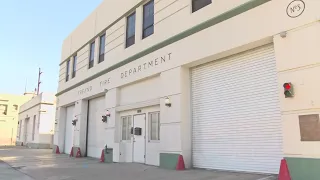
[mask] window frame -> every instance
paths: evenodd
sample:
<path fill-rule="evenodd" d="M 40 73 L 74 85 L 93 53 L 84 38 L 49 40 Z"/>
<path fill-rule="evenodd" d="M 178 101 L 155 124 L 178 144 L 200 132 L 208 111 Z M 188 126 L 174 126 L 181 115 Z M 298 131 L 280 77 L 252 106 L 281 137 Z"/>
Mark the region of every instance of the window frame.
<path fill-rule="evenodd" d="M 105 57 L 105 44 L 106 40 L 105 42 L 106 38 L 106 34 L 102 34 L 99 39 L 100 43 L 99 41 L 99 56 L 98 63 L 100 63 L 104 61 L 105 59 L 104 55 Z M 101 44 L 102 40 L 103 37 L 104 41 L 104 44 Z M 103 46 L 103 52 L 102 54 L 102 49 L 101 49 Z"/>
<path fill-rule="evenodd" d="M 93 66 L 94 68 L 94 60 L 95 56 L 94 58 L 95 54 L 95 41 L 91 42 L 90 44 L 89 59 L 88 69 L 92 68 Z"/>
<path fill-rule="evenodd" d="M 154 8 L 154 0 L 150 0 L 150 1 L 143 5 L 143 16 L 142 31 L 142 39 L 144 39 L 154 34 L 154 11 L 152 16 L 153 18 L 153 23 L 147 27 L 145 27 L 145 8 L 152 3 L 153 3 L 153 10 Z M 153 29 L 152 34 L 146 35 L 145 36 L 145 31 L 150 28 L 153 27 Z"/>
<path fill-rule="evenodd" d="M 128 115 L 126 116 L 122 116 L 120 117 L 121 121 L 120 124 L 121 122 L 121 136 L 120 141 L 123 142 L 131 142 L 132 140 L 131 128 L 133 127 L 133 122 L 132 115 Z M 123 134 L 124 122 L 123 124 L 124 120 L 126 120 L 126 136 L 124 137 L 126 137 L 124 140 Z"/>
<path fill-rule="evenodd" d="M 135 11 L 133 12 L 128 16 L 127 15 L 126 22 L 126 33 L 125 44 L 125 48 L 128 48 L 135 44 L 135 39 L 136 29 L 135 31 L 136 27 L 136 13 Z M 133 16 L 134 18 L 134 24 L 133 22 L 134 28 L 134 32 L 132 36 L 128 37 L 129 27 L 129 18 Z M 133 42 L 132 44 L 128 44 L 128 39 L 131 39 L 129 38 L 133 38 Z"/>
<path fill-rule="evenodd" d="M 76 75 L 76 71 L 77 59 L 77 55 L 76 53 L 73 57 L 73 61 L 72 70 L 72 77 L 73 79 Z"/>
<path fill-rule="evenodd" d="M 69 75 L 70 71 L 69 73 L 70 69 L 70 59 L 68 59 L 66 63 L 66 74 L 65 81 L 68 82 L 70 78 L 69 79 Z"/>
<path fill-rule="evenodd" d="M 212 0 L 207 0 L 211 2 L 209 3 L 204 5 L 197 9 L 193 8 L 195 7 L 195 3 L 200 1 L 202 0 L 191 0 L 192 2 L 191 1 L 192 8 L 191 6 L 192 10 L 192 14 L 193 13 L 211 4 L 212 4 Z"/>
<path fill-rule="evenodd" d="M 160 122 L 160 111 L 157 111 L 153 112 L 149 112 L 148 115 L 148 130 L 149 128 L 148 133 L 148 142 L 160 142 L 160 125 L 161 127 Z M 151 118 L 153 114 L 157 114 L 158 115 L 157 124 L 157 137 L 158 135 L 157 139 L 152 139 L 152 120 Z"/>

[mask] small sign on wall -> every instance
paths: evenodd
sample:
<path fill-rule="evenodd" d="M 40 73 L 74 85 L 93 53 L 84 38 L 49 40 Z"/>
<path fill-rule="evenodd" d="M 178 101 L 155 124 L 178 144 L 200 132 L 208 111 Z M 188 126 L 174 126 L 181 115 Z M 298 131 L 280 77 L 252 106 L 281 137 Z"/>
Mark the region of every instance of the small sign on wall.
<path fill-rule="evenodd" d="M 300 115 L 299 118 L 300 131 L 301 141 L 320 141 L 320 127 L 319 114 L 314 114 L 310 115 Z"/>
<path fill-rule="evenodd" d="M 303 14 L 304 11 L 306 6 L 304 1 L 302 0 L 295 0 L 293 1 L 288 5 L 287 10 L 287 15 L 292 18 L 294 18 L 298 17 Z"/>

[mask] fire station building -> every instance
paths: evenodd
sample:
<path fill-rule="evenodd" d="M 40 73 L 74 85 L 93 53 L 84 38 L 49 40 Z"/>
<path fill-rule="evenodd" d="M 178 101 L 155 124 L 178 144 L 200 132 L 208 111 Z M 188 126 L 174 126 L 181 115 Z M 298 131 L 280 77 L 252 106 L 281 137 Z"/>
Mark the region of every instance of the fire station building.
<path fill-rule="evenodd" d="M 306 0 L 126 0 L 126 3 L 115 1 L 105 1 L 65 39 L 62 49 L 59 84 L 57 96 L 58 100 L 54 141 L 55 147 L 67 154 L 76 149 L 83 156 L 100 158 L 102 150 L 107 149 L 112 162 L 128 162 L 141 163 L 174 169 L 181 156 L 186 167 L 264 173 L 278 173 L 281 159 L 286 159 L 292 177 L 310 179 L 318 172 L 313 170 L 315 164 L 320 164 L 320 139 L 319 128 L 320 98 L 319 94 L 320 58 L 319 50 L 320 44 L 320 1 Z"/>

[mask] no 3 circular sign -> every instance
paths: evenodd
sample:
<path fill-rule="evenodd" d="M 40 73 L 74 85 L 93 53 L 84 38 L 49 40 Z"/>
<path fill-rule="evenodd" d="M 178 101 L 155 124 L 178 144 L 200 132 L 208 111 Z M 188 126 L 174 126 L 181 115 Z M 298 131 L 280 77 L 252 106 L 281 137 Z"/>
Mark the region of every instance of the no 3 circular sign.
<path fill-rule="evenodd" d="M 298 17 L 304 12 L 305 8 L 305 2 L 301 0 L 296 0 L 292 1 L 288 6 L 287 9 L 287 14 L 289 17 L 294 18 Z"/>

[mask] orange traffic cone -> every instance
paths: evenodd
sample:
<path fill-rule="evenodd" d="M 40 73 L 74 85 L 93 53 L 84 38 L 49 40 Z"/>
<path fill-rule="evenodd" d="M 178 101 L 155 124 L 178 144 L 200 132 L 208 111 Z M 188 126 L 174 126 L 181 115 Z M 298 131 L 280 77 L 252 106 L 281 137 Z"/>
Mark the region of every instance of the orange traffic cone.
<path fill-rule="evenodd" d="M 100 158 L 100 162 L 105 162 L 105 157 L 104 150 L 102 150 L 101 157 Z"/>
<path fill-rule="evenodd" d="M 81 152 L 79 147 L 77 150 L 76 158 L 80 158 L 81 156 Z"/>
<path fill-rule="evenodd" d="M 73 153 L 73 148 L 72 146 L 71 151 L 69 157 L 73 157 L 74 156 Z"/>
<path fill-rule="evenodd" d="M 185 170 L 185 166 L 183 156 L 181 155 L 179 155 L 177 165 L 176 166 L 176 170 Z"/>
<path fill-rule="evenodd" d="M 278 180 L 291 180 L 290 173 L 288 168 L 287 163 L 285 159 L 282 159 L 281 162 L 280 169 L 279 173 Z"/>
<path fill-rule="evenodd" d="M 56 154 L 60 154 L 59 147 L 60 146 L 56 146 Z"/>

